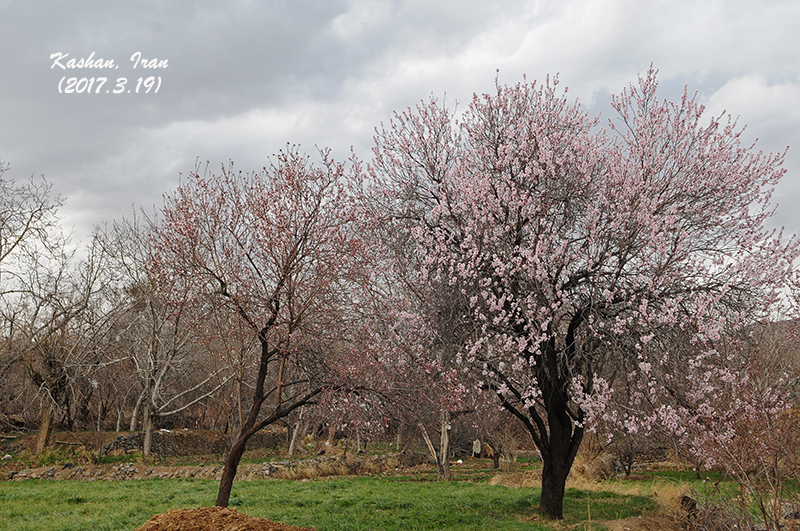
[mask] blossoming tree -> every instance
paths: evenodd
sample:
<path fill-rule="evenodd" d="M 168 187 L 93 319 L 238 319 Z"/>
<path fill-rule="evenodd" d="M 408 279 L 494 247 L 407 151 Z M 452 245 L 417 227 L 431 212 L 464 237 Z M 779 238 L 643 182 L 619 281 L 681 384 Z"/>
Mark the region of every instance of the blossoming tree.
<path fill-rule="evenodd" d="M 378 129 L 370 173 L 394 208 L 385 210 L 418 257 L 412 276 L 436 290 L 448 285 L 455 296 L 468 299 L 465 319 L 475 331 L 460 347 L 460 365 L 524 425 L 543 457 L 541 510 L 547 516 L 561 519 L 565 483 L 589 421 L 605 409 L 610 392 L 609 367 L 633 374 L 651 388 L 666 389 L 657 376 L 659 341 L 678 329 L 690 338 L 683 362 L 702 365 L 714 357 L 710 344 L 729 327 L 735 327 L 768 311 L 798 254 L 798 245 L 764 229 L 772 188 L 783 174 L 781 154 L 766 155 L 742 145 L 736 123 L 713 118 L 702 122 L 703 107 L 687 94 L 677 103 L 658 100 L 656 73 L 652 71 L 611 101 L 619 116 L 605 130 L 558 89 L 558 80 L 498 87 L 495 95 L 476 96 L 459 119 L 434 100 L 396 115 L 390 126 Z"/>
<path fill-rule="evenodd" d="M 342 164 L 332 161 L 324 151 L 321 165 L 310 164 L 309 159 L 293 148 L 279 154 L 274 165 L 257 174 L 242 174 L 225 167 L 220 174 L 192 175 L 173 193 L 165 197 L 161 224 L 154 242 L 153 266 L 159 273 L 162 288 L 170 293 L 178 278 L 191 280 L 189 295 L 173 290 L 176 304 L 189 304 L 197 315 L 217 310 L 237 315 L 260 344 L 260 357 L 249 412 L 227 457 L 217 500 L 219 507 L 228 504 L 233 479 L 250 436 L 306 404 L 338 382 L 330 369 L 339 355 L 350 355 L 346 349 L 338 348 L 336 330 L 347 322 L 346 307 L 352 300 L 353 281 L 358 275 L 365 252 L 357 230 L 352 185 Z M 193 322 L 207 338 L 212 319 Z M 269 407 L 262 416 L 262 407 Z"/>

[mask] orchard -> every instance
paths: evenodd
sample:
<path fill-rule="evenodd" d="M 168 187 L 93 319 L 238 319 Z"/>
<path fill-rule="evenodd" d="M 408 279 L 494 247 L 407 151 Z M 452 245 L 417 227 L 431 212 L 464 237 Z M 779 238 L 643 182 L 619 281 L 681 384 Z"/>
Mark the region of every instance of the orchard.
<path fill-rule="evenodd" d="M 562 89 L 558 78 L 498 86 L 493 94 L 476 95 L 462 113 L 433 99 L 399 112 L 375 130 L 372 156 L 339 162 L 325 149 L 312 157 L 289 145 L 258 173 L 196 167 L 165 200 L 157 213 L 99 231 L 88 259 L 74 263 L 53 220 L 61 202 L 46 184 L 17 185 L 3 180 L 0 263 L 4 347 L 0 383 L 28 389 L 0 403 L 2 415 L 31 415 L 22 405 L 41 387 L 49 398 L 41 420 L 43 433 L 51 422 L 103 425 L 111 419 L 150 430 L 165 418 L 187 419 L 203 407 L 203 425 L 224 428 L 231 438 L 216 504 L 227 507 L 239 463 L 253 434 L 279 422 L 298 429 L 311 419 L 330 431 L 351 430 L 360 441 L 400 432 L 400 425 L 418 430 L 445 480 L 449 477 L 450 433 L 456 420 L 481 411 L 478 427 L 512 423 L 537 447 L 543 461 L 541 514 L 562 519 L 566 481 L 586 434 L 602 428 L 604 434 L 667 433 L 686 448 L 701 468 L 722 467 L 747 485 L 751 470 L 788 462 L 776 454 L 796 440 L 795 361 L 780 354 L 797 345 L 792 326 L 798 303 L 798 240 L 764 226 L 774 209 L 770 194 L 783 175 L 783 153 L 766 154 L 741 142 L 742 128 L 727 116 L 709 116 L 687 89 L 677 102 L 660 98 L 654 69 L 612 98 L 613 117 L 592 117 Z M 765 522 L 770 516 L 769 495 L 762 500 Z M 776 322 L 787 332 L 776 340 Z"/>

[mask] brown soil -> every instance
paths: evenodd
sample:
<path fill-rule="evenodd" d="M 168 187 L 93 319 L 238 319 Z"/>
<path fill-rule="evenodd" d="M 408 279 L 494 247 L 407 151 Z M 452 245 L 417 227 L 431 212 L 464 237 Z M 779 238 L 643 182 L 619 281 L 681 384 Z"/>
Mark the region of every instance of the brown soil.
<path fill-rule="evenodd" d="M 175 509 L 153 517 L 134 531 L 315 531 L 310 527 L 295 527 L 261 518 L 252 517 L 238 512 L 234 509 L 215 507 L 203 507 L 195 509 Z"/>

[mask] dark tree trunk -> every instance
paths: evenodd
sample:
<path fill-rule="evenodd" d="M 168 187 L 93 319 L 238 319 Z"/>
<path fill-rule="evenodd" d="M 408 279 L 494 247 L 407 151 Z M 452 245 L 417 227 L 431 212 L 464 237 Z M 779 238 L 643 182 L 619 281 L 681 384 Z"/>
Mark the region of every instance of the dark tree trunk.
<path fill-rule="evenodd" d="M 564 438 L 552 432 L 560 430 L 550 430 L 550 447 L 548 452 L 542 452 L 543 461 L 542 478 L 541 512 L 544 516 L 554 519 L 563 519 L 563 503 L 565 491 L 565 484 L 575 457 L 570 448 L 580 444 L 575 442 L 575 437 L 581 437 L 582 433 L 576 434 L 565 434 Z"/>
<path fill-rule="evenodd" d="M 216 506 L 221 507 L 227 507 L 230 499 L 233 481 L 236 475 L 239 463 L 245 451 L 247 442 L 251 436 L 242 432 L 233 445 L 226 459 L 216 502 Z"/>
<path fill-rule="evenodd" d="M 542 484 L 541 511 L 543 515 L 553 519 L 563 519 L 563 501 L 565 490 L 565 484 L 576 455 L 583 433 L 582 428 L 575 428 L 574 432 L 570 429 L 567 433 L 561 429 L 551 429 L 549 436 L 549 443 L 546 448 L 540 448 L 543 463 L 542 476 Z"/>
<path fill-rule="evenodd" d="M 271 355 L 268 346 L 266 337 L 270 324 L 259 332 L 259 340 L 261 344 L 261 354 L 259 370 L 256 382 L 251 409 L 226 459 L 218 494 L 216 505 L 220 507 L 227 507 L 228 505 L 233 482 L 242 456 L 249 438 L 265 425 L 269 420 L 263 422 L 256 428 L 256 422 L 265 398 L 264 384 L 266 379 L 269 360 Z M 280 417 L 280 404 L 281 398 L 278 392 L 276 411 L 272 414 Z M 274 317 L 270 322 L 274 322 Z"/>
<path fill-rule="evenodd" d="M 627 459 L 622 462 L 622 466 L 626 477 L 630 477 L 633 463 L 632 459 L 629 460 Z"/>
<path fill-rule="evenodd" d="M 216 502 L 217 507 L 228 507 L 233 482 L 235 478 L 240 461 L 246 449 L 246 445 L 250 438 L 263 428 L 286 416 L 297 408 L 310 403 L 312 398 L 321 392 L 321 387 L 309 392 L 284 408 L 280 403 L 271 415 L 257 424 L 250 421 L 252 416 L 253 420 L 258 414 L 258 410 L 252 409 L 246 423 L 249 427 L 238 436 L 226 458 Z"/>
<path fill-rule="evenodd" d="M 540 510 L 544 516 L 554 519 L 563 519 L 563 503 L 566 479 L 573 464 L 582 440 L 584 432 L 582 425 L 584 418 L 583 412 L 579 409 L 571 411 L 569 407 L 570 399 L 568 392 L 570 381 L 570 371 L 568 366 L 575 356 L 575 331 L 585 315 L 579 311 L 572 319 L 565 339 L 567 347 L 563 353 L 559 353 L 553 336 L 542 348 L 539 361 L 533 369 L 542 394 L 541 401 L 547 419 L 542 417 L 534 404 L 524 409 L 517 407 L 499 393 L 502 406 L 523 422 L 541 454 L 543 463 L 542 478 L 542 493 Z M 590 392 L 592 385 L 591 372 L 587 376 L 586 390 Z M 517 390 L 516 396 L 522 396 Z"/>
<path fill-rule="evenodd" d="M 563 518 L 563 501 L 564 497 L 566 480 L 569 470 L 565 470 L 564 463 L 550 462 L 548 461 L 544 463 L 542 478 L 541 511 L 544 516 L 555 519 L 559 519 Z"/>
<path fill-rule="evenodd" d="M 579 311 L 573 317 L 567 330 L 564 353 L 558 354 L 553 335 L 544 348 L 541 367 L 537 368 L 547 419 L 546 429 L 541 422 L 535 422 L 540 437 L 533 436 L 541 453 L 543 462 L 541 511 L 544 516 L 555 519 L 563 519 L 563 503 L 566 479 L 574 462 L 584 434 L 582 411 L 571 412 L 569 407 L 570 399 L 568 392 L 570 370 L 567 368 L 575 363 L 576 349 L 575 333 L 585 316 L 584 311 Z M 592 383 L 591 372 L 587 376 L 587 390 L 591 390 Z"/>
<path fill-rule="evenodd" d="M 261 356 L 259 370 L 253 395 L 253 402 L 247 417 L 226 459 L 215 506 L 227 508 L 232 488 L 232 484 L 237 472 L 238 466 L 246 448 L 246 444 L 253 435 L 265 427 L 287 416 L 297 408 L 310 403 L 314 396 L 322 392 L 322 388 L 311 389 L 303 396 L 294 400 L 290 405 L 284 405 L 282 395 L 283 378 L 286 361 L 286 357 L 281 358 L 276 391 L 276 406 L 272 413 L 266 418 L 261 421 L 257 422 L 262 406 L 266 399 L 264 384 L 266 379 L 268 364 L 271 356 L 266 339 L 268 328 L 264 328 L 258 336 L 261 343 Z"/>
<path fill-rule="evenodd" d="M 542 438 L 542 443 L 539 447 L 543 462 L 541 510 L 543 515 L 555 519 L 563 519 L 563 502 L 566 480 L 578 451 L 583 435 L 583 428 L 574 422 L 569 410 L 569 397 L 567 393 L 567 382 L 563 377 L 553 378 L 554 374 L 566 374 L 566 371 L 557 373 L 549 362 L 557 357 L 550 351 L 545 357 L 551 377 L 542 388 L 547 416 L 547 431 Z"/>

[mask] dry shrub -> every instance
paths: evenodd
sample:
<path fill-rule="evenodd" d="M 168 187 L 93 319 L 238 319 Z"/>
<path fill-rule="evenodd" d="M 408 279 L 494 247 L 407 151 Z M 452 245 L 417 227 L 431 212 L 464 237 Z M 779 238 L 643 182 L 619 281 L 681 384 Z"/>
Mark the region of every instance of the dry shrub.
<path fill-rule="evenodd" d="M 339 457 L 347 454 L 346 448 L 342 448 L 337 445 L 333 445 L 327 442 L 323 444 L 318 446 L 317 455 L 323 455 L 327 457 Z"/>
<path fill-rule="evenodd" d="M 348 466 L 343 461 L 336 461 L 334 462 L 324 463 L 319 465 L 314 472 L 316 475 L 312 477 L 315 477 L 342 475 L 346 475 L 350 472 Z"/>
<path fill-rule="evenodd" d="M 489 480 L 489 485 L 499 485 L 512 488 L 520 488 L 541 487 L 541 470 L 535 470 L 533 471 L 506 473 L 499 473 Z"/>
<path fill-rule="evenodd" d="M 686 529 L 681 523 L 663 515 L 656 515 L 651 517 L 634 517 L 604 522 L 605 527 L 610 531 L 685 531 Z"/>
<path fill-rule="evenodd" d="M 402 466 L 401 456 L 355 456 L 347 457 L 343 455 L 338 457 L 321 456 L 310 460 L 278 463 L 265 463 L 260 473 L 266 476 L 277 479 L 312 479 L 329 476 L 357 475 L 366 474 L 377 474 L 387 472 L 393 472 Z"/>
<path fill-rule="evenodd" d="M 401 459 L 397 456 L 390 456 L 386 457 L 380 456 L 368 456 L 358 461 L 359 467 L 359 473 L 364 474 L 377 474 L 385 472 L 393 471 L 400 468 L 401 464 Z"/>
<path fill-rule="evenodd" d="M 675 519 L 683 524 L 684 529 L 695 531 L 733 531 L 753 529 L 753 522 L 748 518 L 743 518 L 741 512 L 732 505 L 730 500 L 726 501 L 713 500 L 708 498 L 695 502 L 695 506 L 691 508 L 684 504 L 678 511 Z"/>
<path fill-rule="evenodd" d="M 414 467 L 428 463 L 428 454 L 422 452 L 412 451 L 403 451 L 399 456 L 400 463 L 401 467 L 406 468 L 410 468 Z"/>
<path fill-rule="evenodd" d="M 606 478 L 591 474 L 592 466 L 586 466 L 583 473 L 578 472 L 569 476 L 567 482 L 567 488 L 574 488 L 583 490 L 609 492 L 627 496 L 646 496 L 652 498 L 660 508 L 659 512 L 673 518 L 682 516 L 681 499 L 687 494 L 687 487 L 678 483 L 660 480 L 650 481 L 605 481 Z"/>
<path fill-rule="evenodd" d="M 662 512 L 674 517 L 683 517 L 686 511 L 682 504 L 682 500 L 687 496 L 687 488 L 679 484 L 668 482 L 660 481 L 651 483 L 651 497 L 658 505 Z"/>
<path fill-rule="evenodd" d="M 576 458 L 570 471 L 567 481 L 577 481 L 581 480 L 591 482 L 607 479 L 614 477 L 615 473 L 611 464 L 603 454 L 599 455 L 580 453 Z"/>
<path fill-rule="evenodd" d="M 675 518 L 683 523 L 686 529 L 696 531 L 776 530 L 795 531 L 800 530 L 800 505 L 790 500 L 784 499 L 770 499 L 771 509 L 766 520 L 752 512 L 755 501 L 745 493 L 732 498 L 720 498 L 719 492 L 703 496 L 698 496 L 696 500 L 683 496 L 684 501 L 690 500 L 691 505 L 682 502 Z"/>

